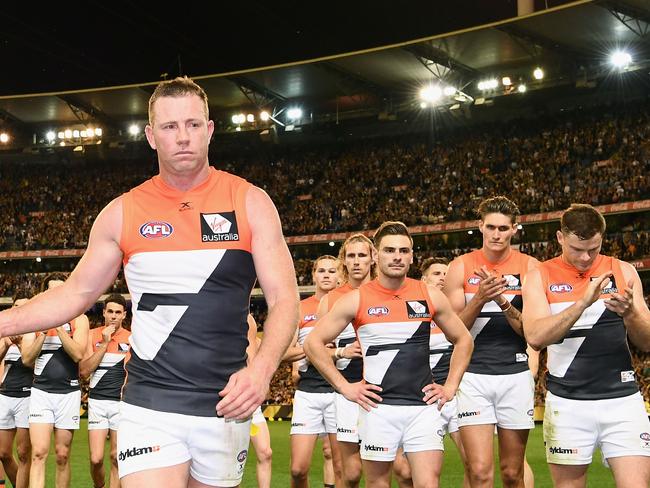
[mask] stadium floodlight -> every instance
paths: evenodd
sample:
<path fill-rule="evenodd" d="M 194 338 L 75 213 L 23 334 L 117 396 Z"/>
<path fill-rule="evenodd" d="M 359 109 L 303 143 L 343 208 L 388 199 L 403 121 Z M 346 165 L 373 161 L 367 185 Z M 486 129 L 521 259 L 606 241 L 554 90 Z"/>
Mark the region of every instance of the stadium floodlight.
<path fill-rule="evenodd" d="M 533 76 L 536 80 L 540 80 L 544 78 L 545 73 L 544 72 L 540 67 L 536 67 L 533 72 Z"/>
<path fill-rule="evenodd" d="M 470 235 L 474 234 L 473 233 L 473 230 L 469 230 L 466 232 Z"/>
<path fill-rule="evenodd" d="M 287 116 L 289 120 L 297 120 L 301 118 L 303 114 L 302 109 L 298 107 L 294 107 L 287 110 Z"/>
<path fill-rule="evenodd" d="M 518 224 L 517 227 L 518 230 L 522 230 L 523 229 L 523 225 L 522 224 Z"/>
<path fill-rule="evenodd" d="M 103 130 L 100 128 L 95 128 L 94 131 L 95 135 L 99 137 L 101 137 L 103 133 Z"/>
<path fill-rule="evenodd" d="M 329 241 L 329 243 L 328 243 L 330 247 L 334 247 L 335 246 L 335 242 L 333 241 Z"/>
<path fill-rule="evenodd" d="M 51 143 L 52 142 L 56 139 L 56 135 L 54 131 L 48 131 L 46 134 L 46 140 Z"/>
<path fill-rule="evenodd" d="M 83 138 L 87 138 L 88 136 L 87 132 L 85 129 L 80 131 L 80 137 Z"/>
<path fill-rule="evenodd" d="M 611 54 L 610 58 L 610 62 L 615 68 L 620 69 L 624 69 L 628 67 L 632 61 L 632 55 L 626 51 L 617 50 Z"/>
<path fill-rule="evenodd" d="M 446 96 L 451 96 L 455 95 L 456 91 L 456 88 L 451 86 L 445 86 L 443 90 L 443 94 Z"/>
<path fill-rule="evenodd" d="M 426 102 L 421 102 L 420 104 L 420 108 L 423 109 L 427 108 L 427 106 L 428 106 Z"/>
<path fill-rule="evenodd" d="M 479 82 L 477 86 L 479 90 L 484 91 L 494 89 L 498 87 L 498 81 L 495 77 L 491 79 L 485 80 Z"/>
<path fill-rule="evenodd" d="M 241 130 L 241 126 L 238 125 L 235 129 L 235 131 L 240 132 L 241 132 L 242 128 Z"/>
<path fill-rule="evenodd" d="M 40 257 L 36 257 L 35 260 L 36 262 L 40 263 L 42 260 L 43 259 L 39 256 Z"/>
<path fill-rule="evenodd" d="M 250 123 L 253 123 L 255 120 L 255 118 L 254 114 L 247 114 L 246 117 L 246 121 Z"/>
<path fill-rule="evenodd" d="M 260 114 L 260 120 L 264 122 L 268 121 L 270 118 L 270 114 L 266 111 L 262 111 Z"/>
<path fill-rule="evenodd" d="M 4 133 L 0 133 L 0 143 L 1 143 L 5 144 L 9 142 L 9 136 L 8 134 L 3 132 Z"/>
<path fill-rule="evenodd" d="M 136 136 L 140 133 L 140 129 L 138 125 L 136 124 L 131 124 L 128 129 L 130 135 L 135 136 Z"/>
<path fill-rule="evenodd" d="M 57 138 L 59 139 L 63 139 L 65 138 L 65 134 L 64 131 L 59 131 L 57 134 Z"/>
<path fill-rule="evenodd" d="M 66 129 L 64 132 L 65 139 L 69 139 L 73 137 L 72 136 L 73 133 L 71 129 Z"/>
<path fill-rule="evenodd" d="M 504 76 L 501 81 L 503 86 L 510 86 L 512 85 L 512 81 L 510 77 L 508 76 Z"/>
<path fill-rule="evenodd" d="M 435 102 L 441 98 L 443 93 L 442 89 L 437 85 L 430 85 L 425 87 L 420 90 L 420 98 L 425 102 L 431 102 L 431 103 Z"/>
<path fill-rule="evenodd" d="M 520 84 L 517 89 L 519 93 L 525 93 L 527 90 L 527 86 L 524 84 Z"/>

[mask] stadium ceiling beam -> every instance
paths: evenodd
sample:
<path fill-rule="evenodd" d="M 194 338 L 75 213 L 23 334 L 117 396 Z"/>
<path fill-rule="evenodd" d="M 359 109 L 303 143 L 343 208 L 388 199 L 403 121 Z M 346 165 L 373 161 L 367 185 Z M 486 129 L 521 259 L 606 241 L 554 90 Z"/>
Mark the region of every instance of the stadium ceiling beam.
<path fill-rule="evenodd" d="M 516 39 L 526 42 L 528 45 L 532 45 L 536 51 L 530 54 L 536 57 L 542 53 L 537 51 L 539 47 L 550 51 L 572 64 L 591 58 L 591 54 L 580 50 L 563 43 L 532 32 L 516 25 L 508 24 L 497 27 L 497 29 L 507 34 Z"/>
<path fill-rule="evenodd" d="M 57 96 L 66 103 L 80 122 L 83 123 L 95 121 L 109 127 L 118 127 L 117 121 L 110 117 L 102 111 L 91 104 L 72 94 L 63 94 Z"/>
<path fill-rule="evenodd" d="M 650 31 L 650 13 L 632 6 L 622 1 L 613 1 L 604 1 L 602 4 L 614 17 L 626 27 L 640 37 L 645 38 Z"/>
<path fill-rule="evenodd" d="M 421 43 L 402 48 L 414 55 L 423 65 L 428 70 L 437 78 L 442 80 L 452 71 L 457 73 L 463 78 L 475 79 L 481 76 L 481 72 L 460 62 L 452 57 L 443 50 L 430 43 Z"/>
<path fill-rule="evenodd" d="M 390 94 L 385 88 L 372 82 L 364 77 L 339 66 L 330 61 L 318 62 L 314 66 L 327 72 L 334 75 L 336 79 L 342 81 L 341 88 L 345 95 L 358 95 L 358 91 L 369 92 L 383 99 L 389 98 Z"/>
<path fill-rule="evenodd" d="M 287 100 L 287 98 L 243 76 L 229 76 L 227 79 L 237 85 L 247 99 L 258 108 L 264 108 L 270 105 L 279 105 L 284 104 Z"/>

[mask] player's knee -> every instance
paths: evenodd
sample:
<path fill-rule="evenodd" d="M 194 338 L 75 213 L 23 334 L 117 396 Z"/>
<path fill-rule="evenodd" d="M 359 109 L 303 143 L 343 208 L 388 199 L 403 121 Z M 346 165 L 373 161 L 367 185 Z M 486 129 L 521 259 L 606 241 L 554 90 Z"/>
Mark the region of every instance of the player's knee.
<path fill-rule="evenodd" d="M 258 464 L 266 464 L 271 462 L 272 458 L 272 450 L 270 446 L 262 448 L 254 454 L 256 454 Z"/>
<path fill-rule="evenodd" d="M 118 463 L 117 449 L 112 449 L 110 453 L 110 460 L 112 465 L 116 467 L 117 467 Z"/>
<path fill-rule="evenodd" d="M 357 466 L 351 467 L 346 467 L 344 470 L 343 476 L 347 483 L 353 486 L 358 486 L 359 482 L 360 482 L 362 473 L 361 466 Z"/>
<path fill-rule="evenodd" d="M 41 447 L 33 446 L 31 455 L 32 461 L 37 463 L 40 462 L 45 462 L 48 456 L 49 450 L 49 446 L 45 447 Z"/>
<path fill-rule="evenodd" d="M 12 449 L 11 445 L 7 446 L 0 446 L 0 461 L 4 464 L 10 463 L 12 461 L 13 455 Z"/>
<path fill-rule="evenodd" d="M 510 465 L 506 464 L 501 464 L 500 468 L 502 480 L 505 486 L 519 486 L 520 483 L 523 482 L 523 466 Z"/>
<path fill-rule="evenodd" d="M 21 464 L 25 464 L 29 462 L 30 460 L 31 454 L 31 450 L 30 446 L 18 445 L 16 449 L 17 458 L 19 463 Z"/>
<path fill-rule="evenodd" d="M 492 482 L 493 478 L 493 467 L 491 463 L 487 462 L 476 462 L 468 464 L 468 468 L 469 476 L 473 483 L 488 483 Z"/>
<path fill-rule="evenodd" d="M 90 457 L 90 462 L 94 469 L 95 468 L 102 465 L 103 463 L 103 453 L 101 456 L 100 453 L 91 452 Z"/>
<path fill-rule="evenodd" d="M 69 462 L 69 449 L 60 449 L 62 450 L 57 450 L 56 455 L 56 462 L 58 466 L 66 466 Z"/>
<path fill-rule="evenodd" d="M 300 481 L 304 481 L 308 478 L 309 470 L 309 466 L 307 465 L 293 464 L 292 462 L 291 469 L 291 476 L 293 480 L 297 482 Z"/>

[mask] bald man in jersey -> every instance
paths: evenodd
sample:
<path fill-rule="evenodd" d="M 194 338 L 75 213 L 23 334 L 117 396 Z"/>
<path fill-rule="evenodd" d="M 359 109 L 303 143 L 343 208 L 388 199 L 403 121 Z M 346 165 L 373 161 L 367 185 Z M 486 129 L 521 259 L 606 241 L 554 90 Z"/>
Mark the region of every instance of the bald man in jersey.
<path fill-rule="evenodd" d="M 208 100 L 203 89 L 187 77 L 161 82 L 149 100 L 149 123 L 144 130 L 149 144 L 158 154 L 159 174 L 109 203 L 94 222 L 85 254 L 64 285 L 40 295 L 23 306 L 0 313 L 0 336 L 5 336 L 57 326 L 88 309 L 113 282 L 122 264 L 132 300 L 133 310 L 130 359 L 127 364 L 128 379 L 124 387 L 118 436 L 118 461 L 122 487 L 163 486 L 171 488 L 232 487 L 240 484 L 248 452 L 250 417 L 266 396 L 271 378 L 291 340 L 298 320 L 298 296 L 293 265 L 275 206 L 265 192 L 242 179 L 209 166 L 208 147 L 214 131 L 214 122 L 209 119 Z M 246 365 L 247 319 L 250 294 L 257 276 L 269 308 L 260 350 L 250 364 Z"/>

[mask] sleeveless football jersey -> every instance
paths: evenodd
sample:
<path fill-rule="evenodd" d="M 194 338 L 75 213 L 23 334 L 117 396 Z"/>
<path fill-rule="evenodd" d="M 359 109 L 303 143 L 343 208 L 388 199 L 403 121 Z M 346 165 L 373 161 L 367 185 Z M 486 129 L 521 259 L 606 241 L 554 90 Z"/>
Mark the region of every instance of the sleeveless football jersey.
<path fill-rule="evenodd" d="M 626 285 L 619 260 L 608 256 L 599 255 L 588 272 L 581 273 L 558 257 L 542 263 L 539 267 L 546 295 L 552 314 L 560 313 L 582 297 L 590 280 L 608 271 L 614 272 L 610 284 L 603 290 L 598 300 L 585 310 L 560 343 L 548 346 L 548 366 L 547 388 L 555 395 L 571 399 L 588 400 L 616 398 L 631 395 L 638 391 L 627 340 L 627 335 L 623 320 L 619 315 L 606 309 L 603 300 L 610 298 L 612 293 L 622 293 Z"/>
<path fill-rule="evenodd" d="M 474 340 L 474 350 L 467 371 L 472 373 L 498 375 L 519 373 L 528 369 L 525 339 L 514 331 L 496 302 L 492 300 L 485 304 L 475 320 L 470 332 Z M 528 268 L 530 257 L 512 249 L 507 258 L 498 263 L 491 263 L 485 257 L 481 249 L 460 256 L 464 266 L 464 291 L 467 304 L 478 291 L 480 279 L 473 271 L 484 265 L 491 272 L 507 279 L 507 289 L 503 294 L 517 310 L 522 311 L 521 285 Z"/>
<path fill-rule="evenodd" d="M 68 393 L 80 390 L 79 379 L 78 364 L 70 357 L 64 349 L 61 341 L 55 329 L 50 329 L 43 333 L 47 336 L 46 337 L 40 352 L 35 362 L 33 387 L 46 392 L 61 394 Z M 75 330 L 74 321 L 71 323 L 67 323 L 63 326 L 67 333 L 72 337 Z"/>
<path fill-rule="evenodd" d="M 333 391 L 333 387 L 325 380 L 317 369 L 311 364 L 307 358 L 298 361 L 298 370 L 300 378 L 297 389 L 301 391 L 313 393 L 325 393 Z M 302 345 L 308 335 L 316 324 L 317 312 L 320 301 L 314 295 L 300 301 L 300 319 L 298 327 L 298 343 Z"/>
<path fill-rule="evenodd" d="M 123 220 L 121 246 L 124 256 L 124 271 L 133 303 L 131 350 L 126 366 L 127 378 L 123 392 L 123 402 L 159 411 L 200 416 L 216 416 L 215 406 L 220 399 L 218 392 L 224 388 L 231 374 L 246 366 L 247 320 L 250 295 L 256 276 L 251 250 L 251 233 L 247 218 L 245 198 L 252 185 L 239 177 L 210 168 L 207 180 L 191 190 L 183 191 L 168 186 L 158 175 L 123 195 Z"/>
<path fill-rule="evenodd" d="M 105 400 L 112 400 L 116 401 L 121 399 L 121 393 L 126 375 L 124 367 L 125 363 L 125 359 L 130 347 L 129 338 L 131 333 L 122 327 L 112 336 L 105 353 L 99 365 L 92 375 L 90 381 L 89 397 L 94 399 Z M 105 327 L 99 327 L 91 330 L 91 342 L 94 354 L 103 341 L 102 333 Z"/>
<path fill-rule="evenodd" d="M 11 397 L 26 397 L 30 396 L 30 392 L 33 380 L 34 373 L 32 369 L 27 367 L 23 364 L 20 350 L 15 344 L 11 344 L 8 349 L 4 359 L 4 370 L 2 382 L 0 386 L 0 394 Z"/>
<path fill-rule="evenodd" d="M 349 382 L 357 382 L 362 380 L 363 372 L 363 362 L 361 358 L 348 359 L 342 358 L 336 361 L 336 366 L 344 377 Z M 350 322 L 346 327 L 339 335 L 336 340 L 337 347 L 344 347 L 352 343 L 357 339 L 355 330 Z M 328 293 L 328 311 L 332 309 L 333 305 L 344 295 L 354 289 L 347 282 L 340 287 L 333 290 Z"/>
<path fill-rule="evenodd" d="M 401 288 L 397 290 L 386 289 L 376 279 L 359 287 L 359 306 L 353 325 L 357 332 L 363 353 L 363 377 L 366 382 L 380 386 L 383 390 L 379 394 L 386 405 L 424 405 L 422 388 L 433 380 L 429 363 L 429 341 L 432 316 L 436 313 L 430 301 L 426 285 L 421 281 L 407 278 Z"/>

